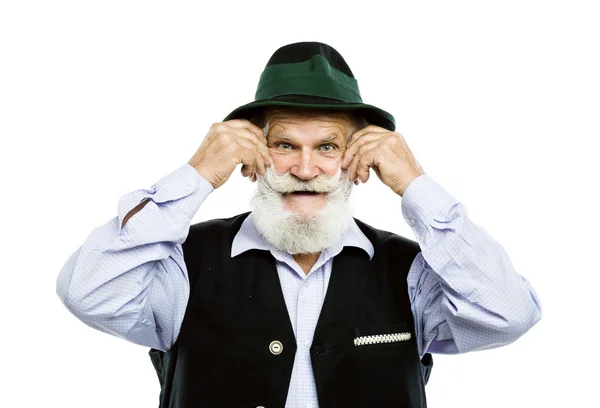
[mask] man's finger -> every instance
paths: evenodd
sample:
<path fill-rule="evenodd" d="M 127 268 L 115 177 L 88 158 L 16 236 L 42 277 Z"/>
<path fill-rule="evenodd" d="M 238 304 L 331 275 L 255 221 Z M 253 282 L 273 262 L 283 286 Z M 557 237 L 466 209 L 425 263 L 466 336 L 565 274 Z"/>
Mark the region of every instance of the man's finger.
<path fill-rule="evenodd" d="M 345 150 L 341 165 L 343 170 L 347 167 L 352 160 L 356 154 L 359 148 L 365 144 L 381 139 L 385 135 L 382 131 L 381 133 L 366 133 L 357 139 Z"/>
<path fill-rule="evenodd" d="M 359 165 L 361 166 L 360 168 L 364 175 L 364 169 L 365 165 L 370 167 L 371 163 L 368 163 L 368 158 L 371 156 L 367 156 L 368 152 L 372 150 L 377 146 L 377 142 L 372 142 L 362 146 L 353 157 L 352 161 L 349 166 L 348 171 L 350 181 L 355 181 L 358 177 L 358 173 Z M 368 174 L 368 167 L 367 172 Z"/>
<path fill-rule="evenodd" d="M 235 128 L 245 128 L 260 138 L 265 138 L 264 131 L 246 119 L 233 119 L 222 123 L 224 123 Z"/>
<path fill-rule="evenodd" d="M 270 155 L 269 150 L 266 143 L 266 140 L 261 138 L 257 136 L 248 129 L 246 128 L 241 128 L 237 130 L 244 138 L 254 145 L 257 151 L 261 154 L 263 158 L 263 162 L 264 162 L 266 166 L 270 165 Z"/>
<path fill-rule="evenodd" d="M 265 162 L 261 153 L 253 142 L 247 139 L 241 138 L 236 142 L 239 144 L 241 152 L 242 174 L 246 177 L 250 176 L 253 172 L 257 172 L 262 175 L 266 174 L 265 173 Z"/>
<path fill-rule="evenodd" d="M 369 133 L 382 133 L 389 132 L 389 130 L 380 127 L 375 125 L 369 125 L 353 133 L 348 141 L 347 146 L 348 147 L 352 145 L 357 139 L 361 138 L 364 134 Z"/>
<path fill-rule="evenodd" d="M 356 169 L 357 179 L 359 179 L 362 183 L 366 183 L 369 179 L 370 171 L 371 166 L 373 166 L 373 162 L 372 158 L 374 149 L 361 156 L 361 158 L 358 162 Z"/>

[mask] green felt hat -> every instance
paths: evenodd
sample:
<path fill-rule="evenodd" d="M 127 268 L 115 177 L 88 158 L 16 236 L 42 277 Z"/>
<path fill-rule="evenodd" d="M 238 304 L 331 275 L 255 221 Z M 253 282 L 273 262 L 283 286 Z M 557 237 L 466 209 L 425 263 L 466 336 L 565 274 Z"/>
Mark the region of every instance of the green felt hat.
<path fill-rule="evenodd" d="M 393 131 L 395 130 L 395 120 L 391 114 L 377 107 L 363 103 L 357 82 L 347 64 L 339 53 L 329 45 L 317 42 L 300 42 L 286 45 L 278 49 L 271 57 L 261 75 L 257 88 L 254 101 L 239 107 L 230 113 L 223 121 L 241 118 L 250 120 L 262 108 L 269 106 L 280 106 L 354 111 L 368 122 Z"/>

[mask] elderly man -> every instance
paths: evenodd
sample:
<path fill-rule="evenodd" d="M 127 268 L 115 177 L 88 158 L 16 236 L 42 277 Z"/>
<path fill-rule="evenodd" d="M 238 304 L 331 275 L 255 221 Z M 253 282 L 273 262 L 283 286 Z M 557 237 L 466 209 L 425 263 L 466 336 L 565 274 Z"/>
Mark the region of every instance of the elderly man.
<path fill-rule="evenodd" d="M 213 124 L 199 148 L 186 164 L 147 189 L 137 190 L 120 198 L 117 217 L 94 231 L 65 264 L 58 278 L 57 292 L 68 309 L 89 326 L 150 348 L 150 356 L 161 383 L 160 407 L 426 407 L 425 387 L 433 364 L 431 353 L 460 353 L 502 346 L 515 341 L 541 318 L 540 300 L 527 280 L 515 272 L 503 247 L 467 218 L 467 209 L 424 172 L 395 126 L 392 114 L 362 102 L 355 78 L 340 53 L 323 43 L 296 43 L 282 47 L 273 54 L 261 76 L 254 101 L 233 111 L 223 122 Z M 402 197 L 402 213 L 417 235 L 418 242 L 367 225 L 352 216 L 347 202 L 354 184 L 368 181 L 370 168 L 393 193 Z M 207 195 L 224 184 L 240 163 L 242 174 L 258 184 L 251 213 L 189 225 Z"/>

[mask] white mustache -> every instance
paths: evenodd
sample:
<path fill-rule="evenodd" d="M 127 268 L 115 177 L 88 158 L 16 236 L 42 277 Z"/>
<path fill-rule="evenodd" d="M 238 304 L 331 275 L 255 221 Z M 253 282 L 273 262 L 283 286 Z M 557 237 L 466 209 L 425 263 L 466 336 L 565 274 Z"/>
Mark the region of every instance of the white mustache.
<path fill-rule="evenodd" d="M 310 253 L 316 253 L 333 246 L 337 242 L 352 221 L 351 209 L 348 202 L 353 185 L 348 178 L 348 172 L 339 168 L 334 176 L 320 175 L 308 181 L 301 180 L 289 173 L 279 174 L 272 165 L 266 168 L 265 175 L 261 176 L 257 173 L 257 189 L 254 194 L 251 203 L 253 210 L 252 214 L 258 230 L 265 238 L 269 242 L 280 250 L 291 254 Z M 321 209 L 306 213 L 287 209 L 282 195 L 295 191 L 312 191 L 326 193 L 325 204 Z"/>
<path fill-rule="evenodd" d="M 257 180 L 265 190 L 282 194 L 290 193 L 298 191 L 306 191 L 320 193 L 329 193 L 340 188 L 340 180 L 342 177 L 342 170 L 340 166 L 334 176 L 328 176 L 324 174 L 318 176 L 308 181 L 303 181 L 291 175 L 291 172 L 281 174 L 276 171 L 272 165 L 266 168 L 264 177 L 257 173 Z M 346 170 L 343 175 L 346 178 L 348 178 L 348 173 Z"/>

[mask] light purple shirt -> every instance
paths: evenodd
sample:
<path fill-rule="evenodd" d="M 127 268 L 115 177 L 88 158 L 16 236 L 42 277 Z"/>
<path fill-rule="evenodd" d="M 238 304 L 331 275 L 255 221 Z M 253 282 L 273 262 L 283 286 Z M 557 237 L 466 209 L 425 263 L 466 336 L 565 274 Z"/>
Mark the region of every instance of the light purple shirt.
<path fill-rule="evenodd" d="M 186 240 L 192 218 L 213 188 L 192 166 L 186 163 L 147 189 L 136 190 L 120 198 L 118 205 L 118 216 L 92 231 L 83 244 L 68 258 L 58 277 L 56 291 L 65 306 L 84 323 L 96 329 L 141 345 L 166 351 L 176 341 L 189 297 L 189 283 L 181 244 Z M 422 251 L 414 259 L 407 278 L 419 354 L 427 352 L 450 354 L 493 348 L 512 343 L 540 320 L 542 312 L 539 298 L 527 280 L 516 272 L 506 252 L 486 231 L 469 220 L 466 206 L 455 199 L 428 175 L 424 173 L 410 184 L 402 197 L 401 208 L 404 219 L 412 228 Z M 273 248 L 256 229 L 253 219 L 250 215 L 244 222 L 232 245 L 232 257 L 252 248 L 270 250 L 275 259 L 285 301 L 297 341 L 297 349 L 286 407 L 317 408 L 318 404 L 309 351 L 315 328 L 330 277 L 333 257 L 345 246 L 360 247 L 373 257 L 373 246 L 354 222 L 335 246 L 323 251 L 307 276 L 290 255 Z M 143 209 L 129 219 L 124 228 L 119 228 L 127 213 L 145 199 L 150 199 Z"/>

